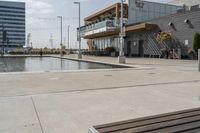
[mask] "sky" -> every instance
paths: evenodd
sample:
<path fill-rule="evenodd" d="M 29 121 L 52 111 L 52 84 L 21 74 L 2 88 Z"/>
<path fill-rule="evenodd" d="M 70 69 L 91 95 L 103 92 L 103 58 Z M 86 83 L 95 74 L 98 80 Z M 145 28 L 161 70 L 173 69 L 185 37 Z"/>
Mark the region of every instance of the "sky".
<path fill-rule="evenodd" d="M 26 34 L 31 33 L 32 37 L 31 39 L 34 47 L 40 48 L 45 47 L 51 47 L 50 42 L 50 37 L 52 34 L 53 38 L 53 47 L 56 48 L 60 46 L 60 22 L 57 16 L 63 16 L 63 43 L 64 41 L 66 46 L 67 44 L 67 28 L 69 24 L 70 26 L 70 48 L 77 48 L 78 46 L 77 37 L 77 33 L 76 29 L 78 26 L 78 5 L 75 5 L 74 2 L 75 0 L 12 0 L 12 1 L 16 1 L 25 2 L 26 4 Z M 91 14 L 100 10 L 115 3 L 120 2 L 120 0 L 78 0 L 76 0 L 82 2 L 81 3 L 81 14 L 82 26 L 83 24 L 83 19 Z M 146 1 L 151 1 L 165 3 L 171 1 L 169 0 L 148 0 Z M 86 48 L 86 44 L 84 40 L 83 39 L 82 46 L 84 48 Z M 2 0 L 5 1 L 10 1 L 10 0 Z"/>

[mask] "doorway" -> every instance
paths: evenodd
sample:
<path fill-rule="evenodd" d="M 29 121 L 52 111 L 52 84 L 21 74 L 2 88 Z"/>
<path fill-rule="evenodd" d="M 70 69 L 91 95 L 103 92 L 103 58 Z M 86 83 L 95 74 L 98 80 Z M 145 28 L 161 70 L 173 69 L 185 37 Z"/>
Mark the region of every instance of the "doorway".
<path fill-rule="evenodd" d="M 139 40 L 139 57 L 144 57 L 144 46 L 143 48 L 144 44 L 144 41 L 143 40 Z"/>
<path fill-rule="evenodd" d="M 127 44 L 127 55 L 130 56 L 131 56 L 131 41 L 128 41 Z"/>

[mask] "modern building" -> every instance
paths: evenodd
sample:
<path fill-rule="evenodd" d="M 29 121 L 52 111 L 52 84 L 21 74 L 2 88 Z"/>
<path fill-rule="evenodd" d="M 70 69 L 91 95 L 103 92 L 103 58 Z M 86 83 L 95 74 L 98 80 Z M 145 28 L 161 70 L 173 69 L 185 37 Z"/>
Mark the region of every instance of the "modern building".
<path fill-rule="evenodd" d="M 125 11 L 125 15 L 129 15 L 123 17 L 127 20 L 124 22 L 125 26 L 126 38 L 125 36 L 124 52 L 126 56 L 137 56 L 142 57 L 146 56 L 157 57 L 165 57 L 166 55 L 174 58 L 187 57 L 192 49 L 193 41 L 194 36 L 196 32 L 200 32 L 200 8 L 197 6 L 189 8 L 189 9 L 184 6 L 168 4 L 159 3 L 147 1 L 139 0 L 129 0 L 127 7 L 129 12 Z M 88 39 L 88 45 L 90 50 L 104 50 L 109 46 L 115 47 L 116 51 L 119 52 L 120 45 L 119 32 L 119 24 L 120 16 L 115 14 L 120 14 L 120 8 L 116 7 L 121 5 L 118 3 L 86 18 L 85 19 L 85 26 L 81 27 L 81 36 L 86 39 Z M 165 40 L 160 40 L 163 34 L 169 38 Z"/>
<path fill-rule="evenodd" d="M 121 4 L 117 3 L 89 16 L 84 19 L 85 23 L 85 25 L 81 27 L 81 37 L 88 40 L 87 42 L 90 50 L 94 49 L 97 50 L 102 50 L 107 48 L 108 47 L 115 47 L 116 51 L 119 52 L 120 48 L 120 32 Z M 123 18 L 124 22 L 124 25 L 128 25 L 136 23 L 144 22 L 151 19 L 171 14 L 176 13 L 180 6 L 171 5 L 145 1 L 139 2 L 141 1 L 135 0 L 129 0 L 128 5 L 124 3 L 124 14 Z M 126 28 L 126 32 L 129 32 L 137 30 L 130 26 Z M 150 25 L 145 25 L 144 29 L 145 28 L 154 27 L 154 25 L 148 24 Z"/>
<path fill-rule="evenodd" d="M 18 47 L 23 47 L 25 44 L 25 22 L 25 3 L 21 2 L 12 2 L 0 1 L 0 50 L 3 51 L 9 51 Z"/>
<path fill-rule="evenodd" d="M 168 52 L 172 53 L 175 58 L 185 57 L 189 56 L 189 51 L 191 51 L 193 46 L 193 39 L 196 32 L 200 32 L 200 8 L 190 8 L 190 10 L 184 8 L 183 5 L 181 9 L 178 5 L 176 9 L 168 4 L 148 3 L 156 6 L 152 8 L 150 8 L 159 13 L 163 15 L 162 16 L 149 19 L 145 21 L 142 20 L 138 22 L 137 16 L 133 18 L 131 17 L 133 13 L 129 11 L 129 24 L 127 27 L 128 30 L 131 26 L 134 28 L 139 30 L 137 31 L 127 32 L 125 47 L 125 54 L 128 56 L 139 56 L 141 57 L 146 56 L 161 57 L 165 54 L 162 52 Z M 158 40 L 161 33 L 166 33 L 171 36 L 171 39 L 166 41 L 160 41 Z M 135 4 L 135 0 L 130 0 L 129 6 L 129 10 L 132 10 L 133 5 Z M 143 6 L 144 10 L 149 9 L 144 1 L 144 6 Z M 144 25 L 155 25 L 152 27 L 147 29 Z M 168 14 L 161 13 L 164 9 Z M 152 12 L 147 11 L 149 15 Z M 134 11 L 138 8 L 134 7 Z M 158 16 L 160 15 L 155 15 Z"/>
<path fill-rule="evenodd" d="M 84 19 L 85 25 L 81 27 L 81 37 L 88 40 L 87 41 L 90 50 L 94 50 L 92 49 L 98 50 L 102 50 L 108 47 L 115 47 L 118 52 L 120 48 L 119 40 L 120 42 L 119 32 L 121 13 L 120 8 L 121 10 L 121 4 L 119 3 L 117 3 L 89 16 Z M 123 17 L 124 23 L 127 23 L 128 19 L 128 5 L 126 4 L 124 4 L 124 15 Z"/>

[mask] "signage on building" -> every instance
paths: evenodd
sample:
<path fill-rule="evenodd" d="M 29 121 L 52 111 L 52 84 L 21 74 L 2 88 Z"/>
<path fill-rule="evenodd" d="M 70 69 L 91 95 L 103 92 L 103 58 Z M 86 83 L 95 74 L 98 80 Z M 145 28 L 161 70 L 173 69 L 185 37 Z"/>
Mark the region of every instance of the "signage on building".
<path fill-rule="evenodd" d="M 189 44 L 189 40 L 185 40 L 185 46 L 188 46 Z"/>
<path fill-rule="evenodd" d="M 125 31 L 124 33 L 120 33 L 119 36 L 121 37 L 125 37 L 126 35 Z"/>

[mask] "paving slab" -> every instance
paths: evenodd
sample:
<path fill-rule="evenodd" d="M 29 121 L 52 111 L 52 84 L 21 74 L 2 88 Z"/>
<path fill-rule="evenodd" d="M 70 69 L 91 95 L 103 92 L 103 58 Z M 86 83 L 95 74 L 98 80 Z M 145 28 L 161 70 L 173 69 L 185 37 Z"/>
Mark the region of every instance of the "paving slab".
<path fill-rule="evenodd" d="M 30 98 L 31 97 L 20 97 L 16 98 L 0 98 L 0 133 L 42 133 L 42 131 L 36 114 L 34 109 L 32 101 Z"/>
<path fill-rule="evenodd" d="M 98 125 L 112 122 L 165 113 L 186 109 L 195 108 L 200 106 L 200 75 L 198 72 L 198 65 L 197 61 L 177 60 L 173 60 L 133 58 L 128 58 L 127 60 L 128 64 L 142 68 L 140 69 L 106 70 L 99 70 L 75 72 L 22 73 L 0 74 L 0 133 L 87 133 L 89 126 Z M 89 60 L 96 60 L 104 62 L 116 63 L 117 58 L 103 57 L 97 57 L 83 56 L 84 59 Z M 64 57 L 68 58 L 75 58 L 76 55 L 71 55 Z"/>
<path fill-rule="evenodd" d="M 152 84 L 164 83 L 189 82 L 193 82 L 200 81 L 200 74 L 196 72 L 192 72 L 188 71 L 184 72 L 178 71 L 177 69 L 169 70 L 164 70 L 156 69 L 148 70 L 135 70 L 113 71 L 102 71 L 92 72 L 58 73 L 46 73 L 26 74 L 22 74 L 0 75 L 0 81 L 1 85 L 0 92 L 0 96 L 9 96 L 32 95 L 44 93 L 52 93 L 67 92 L 81 90 L 108 89 L 111 88 L 122 88 L 132 86 L 136 86 Z"/>
<path fill-rule="evenodd" d="M 42 95 L 34 96 L 34 98 L 41 121 L 45 132 L 48 133 L 56 133 L 54 132 L 64 133 L 68 132 L 73 133 L 87 133 L 89 127 L 95 125 L 99 125 L 107 123 L 119 121 L 153 115 L 187 109 L 199 107 L 200 105 L 200 89 L 199 91 L 200 83 L 187 83 L 189 84 L 167 85 L 150 86 L 140 87 L 136 87 L 126 88 L 122 90 L 101 90 L 89 92 L 76 92 L 56 94 Z"/>

